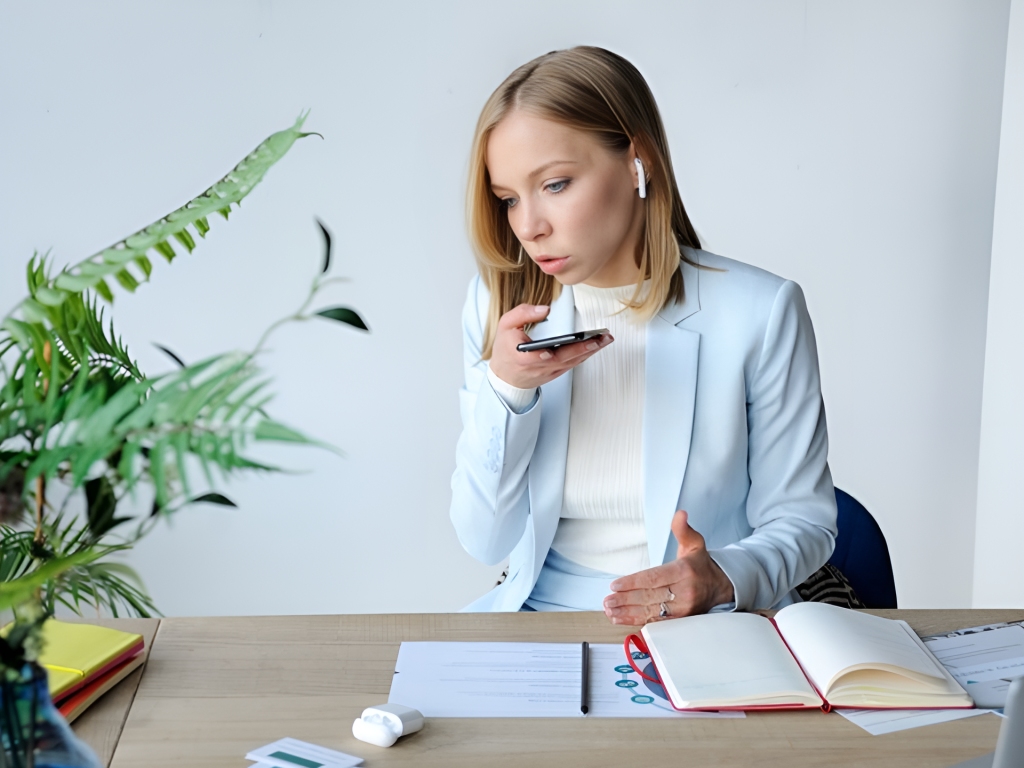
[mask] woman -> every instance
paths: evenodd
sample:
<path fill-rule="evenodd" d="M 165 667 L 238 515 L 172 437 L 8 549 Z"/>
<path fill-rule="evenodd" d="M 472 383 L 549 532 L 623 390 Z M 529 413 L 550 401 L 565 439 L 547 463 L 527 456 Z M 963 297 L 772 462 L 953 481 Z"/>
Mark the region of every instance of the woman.
<path fill-rule="evenodd" d="M 468 201 L 470 231 L 480 274 L 471 283 L 463 316 L 466 380 L 461 392 L 462 433 L 457 447 L 451 516 L 461 542 L 472 556 L 490 565 L 509 557 L 508 578 L 465 610 L 604 610 L 613 623 L 631 624 L 716 610 L 780 607 L 798 599 L 793 589 L 828 560 L 835 539 L 836 506 L 827 461 L 827 438 L 813 331 L 799 286 L 758 269 L 701 250 L 680 198 L 658 109 L 645 80 L 627 60 L 600 48 L 579 47 L 542 56 L 515 70 L 487 101 L 478 123 L 472 151 Z M 599 338 L 549 351 L 519 352 L 515 346 L 530 339 L 603 328 L 610 330 Z"/>

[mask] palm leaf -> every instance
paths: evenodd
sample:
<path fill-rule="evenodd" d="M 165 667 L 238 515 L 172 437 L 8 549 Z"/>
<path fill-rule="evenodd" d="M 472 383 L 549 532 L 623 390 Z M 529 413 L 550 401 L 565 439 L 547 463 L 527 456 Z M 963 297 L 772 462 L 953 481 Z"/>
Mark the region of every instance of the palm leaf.
<path fill-rule="evenodd" d="M 124 614 L 145 618 L 161 615 L 143 588 L 137 573 L 126 564 L 113 562 L 93 562 L 86 565 L 69 570 L 53 582 L 50 593 L 44 596 L 44 602 L 48 601 L 55 605 L 57 601 L 79 613 L 83 602 L 95 608 L 106 609 L 115 619 Z M 64 596 L 70 593 L 71 600 Z"/>
<path fill-rule="evenodd" d="M 31 549 L 33 534 L 29 531 L 17 531 L 7 525 L 0 526 L 0 582 L 9 582 L 21 577 L 28 571 L 32 564 Z"/>
<path fill-rule="evenodd" d="M 58 557 L 49 560 L 35 570 L 12 581 L 0 583 L 0 611 L 9 609 L 30 599 L 36 590 L 75 566 L 84 565 L 98 559 L 107 553 L 100 551 L 87 550 L 63 557 Z"/>

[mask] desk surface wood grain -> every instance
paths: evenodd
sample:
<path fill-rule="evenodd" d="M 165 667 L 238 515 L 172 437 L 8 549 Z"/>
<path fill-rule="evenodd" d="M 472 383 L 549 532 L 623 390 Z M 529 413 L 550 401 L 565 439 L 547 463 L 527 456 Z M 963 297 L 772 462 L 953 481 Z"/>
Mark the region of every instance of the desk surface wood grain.
<path fill-rule="evenodd" d="M 180 765 L 243 768 L 247 751 L 288 735 L 366 758 L 367 766 L 557 767 L 643 765 L 783 766 L 787 768 L 879 765 L 941 768 L 994 750 L 1000 719 L 993 714 L 875 737 L 837 715 L 817 711 L 749 713 L 746 719 L 713 720 L 513 719 L 430 719 L 423 730 L 384 750 L 353 739 L 350 725 L 366 706 L 386 702 L 400 642 L 404 640 L 596 642 L 620 642 L 629 631 L 609 625 L 600 613 L 521 613 L 517 614 L 428 614 L 222 618 L 169 618 L 161 620 L 152 651 L 111 763 L 114 768 L 160 768 Z M 905 619 L 921 635 L 981 624 L 1024 619 L 1024 610 L 903 610 L 872 613 Z"/>

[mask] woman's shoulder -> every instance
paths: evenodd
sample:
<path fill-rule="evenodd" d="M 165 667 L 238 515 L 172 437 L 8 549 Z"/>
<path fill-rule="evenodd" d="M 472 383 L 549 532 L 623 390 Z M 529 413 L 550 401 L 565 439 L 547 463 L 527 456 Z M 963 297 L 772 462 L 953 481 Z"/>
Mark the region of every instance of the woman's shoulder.
<path fill-rule="evenodd" d="M 686 256 L 701 267 L 691 267 L 688 272 L 691 282 L 684 282 L 684 289 L 689 292 L 695 283 L 700 309 L 687 321 L 710 339 L 714 338 L 727 339 L 739 348 L 760 349 L 766 336 L 783 326 L 810 327 L 810 320 L 802 290 L 797 283 L 755 266 L 706 251 L 687 249 Z"/>
<path fill-rule="evenodd" d="M 700 267 L 688 269 L 691 284 L 696 283 L 701 312 L 712 313 L 723 312 L 765 318 L 781 299 L 782 303 L 803 302 L 802 291 L 796 283 L 759 267 L 706 251 L 686 248 L 685 255 Z M 685 290 L 691 289 L 684 281 Z"/>
<path fill-rule="evenodd" d="M 701 292 L 705 289 L 748 295 L 776 296 L 788 280 L 764 269 L 704 250 L 684 248 L 684 254 L 701 267 L 697 271 Z"/>

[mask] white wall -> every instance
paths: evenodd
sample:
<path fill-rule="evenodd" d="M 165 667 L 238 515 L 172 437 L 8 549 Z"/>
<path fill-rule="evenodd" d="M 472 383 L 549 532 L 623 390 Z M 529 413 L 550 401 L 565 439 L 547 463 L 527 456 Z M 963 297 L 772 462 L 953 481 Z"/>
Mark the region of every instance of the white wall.
<path fill-rule="evenodd" d="M 347 459 L 311 450 L 274 451 L 273 458 L 309 473 L 246 479 L 228 488 L 242 510 L 193 509 L 147 540 L 131 557 L 167 615 L 453 611 L 484 591 L 496 574 L 463 554 L 448 520 L 460 370 L 459 312 L 473 265 L 463 232 L 462 197 L 468 147 L 477 113 L 489 93 L 517 65 L 548 50 L 584 43 L 606 46 L 633 60 L 649 80 L 663 111 L 685 200 L 711 250 L 774 270 L 803 284 L 818 333 L 836 483 L 866 503 L 888 535 L 903 607 L 964 606 L 970 602 L 988 273 L 1009 0 L 638 2 L 628 9 L 611 2 L 282 3 L 258 2 L 0 4 L 0 225 L 5 249 L 0 265 L 0 308 L 22 297 L 23 264 L 34 249 L 52 248 L 58 263 L 77 260 L 115 241 L 201 191 L 270 133 L 310 106 L 309 128 L 325 135 L 300 142 L 227 223 L 218 220 L 197 253 L 158 267 L 152 283 L 114 305 L 118 325 L 147 372 L 170 367 L 149 343 L 158 340 L 188 359 L 254 343 L 262 328 L 297 305 L 320 259 L 313 214 L 334 228 L 340 257 L 334 271 L 354 279 L 324 299 L 358 306 L 374 329 L 367 338 L 328 324 L 287 328 L 266 361 L 279 393 L 273 415 L 344 448 Z"/>
<path fill-rule="evenodd" d="M 1024 288 L 1024 1 L 1013 0 L 1008 35 L 1001 136 L 994 218 L 982 419 L 973 590 L 975 607 L 1024 606 L 1024 489 L 1020 486 L 1024 461 L 1024 398 L 1020 395 L 1024 374 Z"/>

